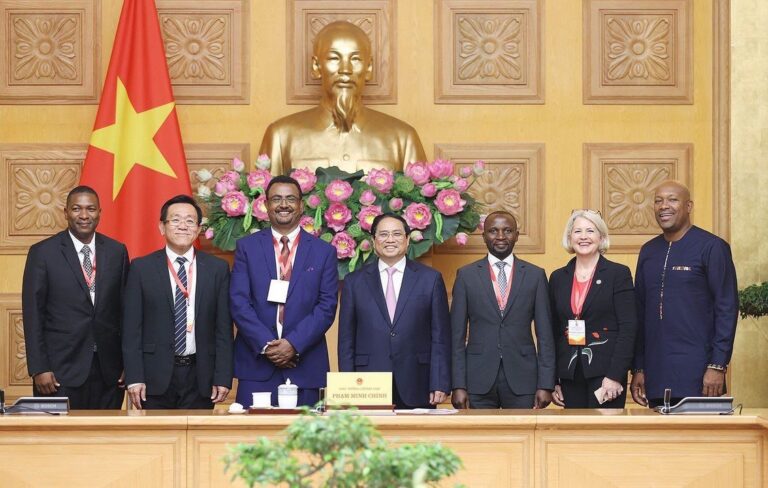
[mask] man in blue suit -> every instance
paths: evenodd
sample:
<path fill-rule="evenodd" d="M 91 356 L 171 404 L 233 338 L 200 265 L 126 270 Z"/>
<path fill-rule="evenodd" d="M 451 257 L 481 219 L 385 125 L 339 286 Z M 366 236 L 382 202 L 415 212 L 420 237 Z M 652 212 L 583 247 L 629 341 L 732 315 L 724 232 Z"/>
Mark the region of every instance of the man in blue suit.
<path fill-rule="evenodd" d="M 325 335 L 335 317 L 338 290 L 337 257 L 332 246 L 300 229 L 299 221 L 303 211 L 302 195 L 298 181 L 286 176 L 276 176 L 266 188 L 267 206 L 271 227 L 238 240 L 230 286 L 230 309 L 237 328 L 234 350 L 234 373 L 238 380 L 237 403 L 250 406 L 253 392 L 271 391 L 274 405 L 277 397 L 277 387 L 288 379 L 299 387 L 298 405 L 314 405 L 319 399 L 319 388 L 325 386 L 329 363 Z"/>
<path fill-rule="evenodd" d="M 451 333 L 446 290 L 441 274 L 431 268 L 406 258 L 409 242 L 409 228 L 402 216 L 387 214 L 375 217 L 370 231 L 374 237 L 374 248 L 379 259 L 346 277 L 342 292 L 339 321 L 339 367 L 341 371 L 393 372 L 393 399 L 397 408 L 414 408 L 434 406 L 446 400 L 450 387 L 450 341 Z"/>

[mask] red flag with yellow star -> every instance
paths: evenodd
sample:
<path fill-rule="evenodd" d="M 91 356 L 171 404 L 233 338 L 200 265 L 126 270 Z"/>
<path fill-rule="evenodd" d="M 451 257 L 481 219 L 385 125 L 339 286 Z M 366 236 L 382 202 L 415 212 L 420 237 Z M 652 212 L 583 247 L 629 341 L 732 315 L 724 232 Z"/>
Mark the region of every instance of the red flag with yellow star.
<path fill-rule="evenodd" d="M 163 42 L 154 0 L 125 0 L 123 5 L 101 99 L 82 173 L 80 183 L 94 188 L 99 195 L 102 209 L 99 231 L 126 244 L 131 258 L 145 255 L 164 246 L 164 241 L 158 230 L 160 208 L 167 199 L 178 194 L 191 195 L 190 183 L 166 61 Z"/>

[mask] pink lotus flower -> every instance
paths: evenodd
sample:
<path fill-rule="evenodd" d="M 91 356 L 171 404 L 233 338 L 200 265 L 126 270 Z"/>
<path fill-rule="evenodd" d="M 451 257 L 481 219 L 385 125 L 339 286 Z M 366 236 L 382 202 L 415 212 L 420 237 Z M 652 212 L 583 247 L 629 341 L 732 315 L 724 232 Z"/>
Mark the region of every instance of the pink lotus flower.
<path fill-rule="evenodd" d="M 430 198 L 435 196 L 437 192 L 437 189 L 434 183 L 427 183 L 421 188 L 420 193 L 424 196 Z"/>
<path fill-rule="evenodd" d="M 348 258 L 354 255 L 356 246 L 355 240 L 347 232 L 340 232 L 335 234 L 331 241 L 331 245 L 335 246 L 337 253 L 337 259 L 343 259 Z"/>
<path fill-rule="evenodd" d="M 299 224 L 302 229 L 310 234 L 317 235 L 317 231 L 314 225 L 314 218 L 305 215 L 300 218 Z"/>
<path fill-rule="evenodd" d="M 368 252 L 372 249 L 372 245 L 370 240 L 368 239 L 364 239 L 360 244 L 360 250 L 364 252 Z"/>
<path fill-rule="evenodd" d="M 404 174 L 409 177 L 413 180 L 415 184 L 420 186 L 425 184 L 429 182 L 430 178 L 430 172 L 426 163 L 422 162 L 412 162 L 407 164 L 405 170 Z"/>
<path fill-rule="evenodd" d="M 375 202 L 376 198 L 375 194 L 370 190 L 364 190 L 360 196 L 359 201 L 362 205 L 371 205 Z"/>
<path fill-rule="evenodd" d="M 433 179 L 447 178 L 453 174 L 453 163 L 450 161 L 438 159 L 428 164 L 428 168 L 431 175 Z"/>
<path fill-rule="evenodd" d="M 293 178 L 298 182 L 302 193 L 305 194 L 311 191 L 315 186 L 317 182 L 317 177 L 312 171 L 307 168 L 303 168 L 299 169 L 295 169 L 289 174 Z"/>
<path fill-rule="evenodd" d="M 383 193 L 388 193 L 394 184 L 394 174 L 392 171 L 384 169 L 371 169 L 366 178 L 366 183 Z"/>
<path fill-rule="evenodd" d="M 258 169 L 262 169 L 269 170 L 271 167 L 271 161 L 268 155 L 266 154 L 260 154 L 257 158 L 255 163 Z"/>
<path fill-rule="evenodd" d="M 476 176 L 478 176 L 484 173 L 486 164 L 485 165 L 485 161 L 481 160 L 477 160 L 474 164 L 473 167 L 473 171 Z"/>
<path fill-rule="evenodd" d="M 370 232 L 373 221 L 375 217 L 382 214 L 382 210 L 380 206 L 366 206 L 361 209 L 357 215 L 357 217 L 359 224 L 362 229 Z"/>
<path fill-rule="evenodd" d="M 214 193 L 218 196 L 222 196 L 227 193 L 238 189 L 240 178 L 240 174 L 234 171 L 227 171 L 222 176 L 215 185 L 214 189 Z"/>
<path fill-rule="evenodd" d="M 248 201 L 247 197 L 241 191 L 230 191 L 225 194 L 221 202 L 221 207 L 229 217 L 234 217 L 244 215 Z"/>
<path fill-rule="evenodd" d="M 253 189 L 259 188 L 265 190 L 270 181 L 272 177 L 268 170 L 258 170 L 252 171 L 248 174 L 247 179 L 248 188 Z"/>
<path fill-rule="evenodd" d="M 332 203 L 326 211 L 325 210 L 324 217 L 328 227 L 337 232 L 342 231 L 347 223 L 352 219 L 352 213 L 348 207 L 341 203 Z"/>
<path fill-rule="evenodd" d="M 349 182 L 341 180 L 332 180 L 325 190 L 325 194 L 329 201 L 334 202 L 343 202 L 352 195 L 353 189 Z"/>
<path fill-rule="evenodd" d="M 435 200 L 435 205 L 440 212 L 444 215 L 449 216 L 459 213 L 463 210 L 466 203 L 461 197 L 458 191 L 453 189 L 446 189 L 439 192 Z"/>
<path fill-rule="evenodd" d="M 267 210 L 266 201 L 266 194 L 262 194 L 254 200 L 252 205 L 251 214 L 258 220 L 263 221 L 267 221 L 269 218 Z"/>
<path fill-rule="evenodd" d="M 204 237 L 209 240 L 213 239 L 214 235 L 214 231 L 212 228 L 208 228 L 205 232 Z"/>
<path fill-rule="evenodd" d="M 462 178 L 457 178 L 454 182 L 454 187 L 459 193 L 466 191 L 469 186 L 469 182 L 466 179 Z"/>
<path fill-rule="evenodd" d="M 466 233 L 460 232 L 454 237 L 456 238 L 456 242 L 458 245 L 463 246 L 467 244 L 468 240 L 468 236 Z"/>
<path fill-rule="evenodd" d="M 465 178 L 467 178 L 472 175 L 473 171 L 472 167 L 468 166 L 464 166 L 459 169 L 459 173 L 460 177 Z"/>
<path fill-rule="evenodd" d="M 410 239 L 414 242 L 419 242 L 423 240 L 424 238 L 422 232 L 418 230 L 412 230 L 410 234 Z"/>
<path fill-rule="evenodd" d="M 432 220 L 432 215 L 430 209 L 426 204 L 413 202 L 404 210 L 404 217 L 409 226 L 413 229 L 423 230 L 429 226 Z"/>
<path fill-rule="evenodd" d="M 315 194 L 311 194 L 307 199 L 307 204 L 310 208 L 314 209 L 318 207 L 322 202 L 321 198 L 317 195 Z"/>
<path fill-rule="evenodd" d="M 396 211 L 398 211 L 402 209 L 403 205 L 403 200 L 400 198 L 391 198 L 388 204 L 391 210 Z"/>
<path fill-rule="evenodd" d="M 245 163 L 237 157 L 233 159 L 232 166 L 235 171 L 240 172 L 244 171 L 245 167 Z"/>

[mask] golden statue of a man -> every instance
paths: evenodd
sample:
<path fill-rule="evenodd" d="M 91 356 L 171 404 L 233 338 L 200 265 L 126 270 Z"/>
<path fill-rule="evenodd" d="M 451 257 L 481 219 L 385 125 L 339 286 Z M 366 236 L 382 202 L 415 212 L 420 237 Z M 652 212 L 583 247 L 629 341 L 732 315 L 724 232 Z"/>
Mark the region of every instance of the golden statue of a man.
<path fill-rule="evenodd" d="M 289 172 L 291 168 L 311 168 L 337 166 L 348 172 L 378 168 L 402 170 L 405 164 L 412 161 L 424 161 L 426 157 L 418 135 L 410 125 L 386 114 L 365 107 L 362 102 L 362 94 L 365 83 L 372 76 L 372 57 L 370 41 L 362 29 L 348 22 L 338 21 L 326 25 L 315 38 L 312 70 L 313 78 L 321 80 L 323 95 L 319 106 L 284 117 L 270 124 L 264 135 L 260 150 L 271 158 L 273 173 Z"/>

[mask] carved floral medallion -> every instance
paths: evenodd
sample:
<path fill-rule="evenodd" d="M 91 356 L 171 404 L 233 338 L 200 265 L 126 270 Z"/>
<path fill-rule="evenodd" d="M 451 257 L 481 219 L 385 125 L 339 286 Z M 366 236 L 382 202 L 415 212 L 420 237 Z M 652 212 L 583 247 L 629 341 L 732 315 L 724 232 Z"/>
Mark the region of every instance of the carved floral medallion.
<path fill-rule="evenodd" d="M 674 66 L 671 46 L 672 36 L 670 16 L 626 15 L 622 16 L 605 16 L 606 37 L 605 48 L 605 75 L 607 84 L 630 80 L 635 84 L 645 81 L 658 85 L 660 81 L 668 81 L 672 79 Z"/>
<path fill-rule="evenodd" d="M 486 15 L 466 15 L 457 16 L 458 32 L 457 40 L 459 52 L 456 68 L 456 76 L 462 82 L 469 82 L 475 80 L 485 83 L 496 81 L 506 83 L 513 81 L 521 82 L 524 74 L 521 64 L 521 53 L 523 41 L 522 14 L 511 14 L 490 16 Z"/>
<path fill-rule="evenodd" d="M 12 64 L 11 75 L 14 82 L 37 83 L 49 83 L 53 81 L 60 83 L 73 82 L 77 80 L 80 69 L 77 55 L 79 34 L 78 15 L 52 15 L 11 15 L 11 24 Z"/>
<path fill-rule="evenodd" d="M 226 65 L 228 59 L 225 55 L 227 24 L 225 17 L 217 15 L 201 15 L 193 17 L 180 17 L 168 15 L 162 17 L 162 25 L 166 51 L 166 55 L 170 77 L 175 81 L 196 79 L 197 80 L 224 81 L 230 68 Z"/>

